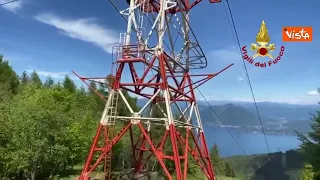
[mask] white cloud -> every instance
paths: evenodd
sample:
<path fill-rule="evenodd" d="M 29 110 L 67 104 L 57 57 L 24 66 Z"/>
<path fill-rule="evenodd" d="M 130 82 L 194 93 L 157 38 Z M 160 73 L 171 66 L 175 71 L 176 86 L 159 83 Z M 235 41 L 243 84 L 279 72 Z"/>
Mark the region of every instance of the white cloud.
<path fill-rule="evenodd" d="M 95 19 L 90 18 L 80 19 L 64 19 L 52 14 L 45 13 L 33 17 L 40 22 L 53 26 L 61 31 L 60 33 L 71 38 L 76 39 L 94 44 L 96 46 L 101 48 L 108 53 L 112 53 L 112 46 L 118 42 L 118 34 L 114 31 L 106 28 L 96 23 Z"/>
<path fill-rule="evenodd" d="M 51 72 L 45 71 L 35 70 L 36 72 L 38 75 L 47 77 L 51 76 L 52 78 L 59 79 L 63 79 L 66 75 L 70 75 L 72 73 L 68 72 Z M 28 69 L 27 72 L 32 73 L 34 70 L 30 69 Z"/>
<path fill-rule="evenodd" d="M 277 99 L 264 99 L 256 98 L 256 102 L 267 102 L 282 103 L 293 104 L 308 105 L 312 105 L 318 104 L 318 103 L 320 100 L 320 98 L 310 98 L 303 97 L 299 98 L 295 98 Z M 249 99 L 244 98 L 240 98 L 236 97 L 231 99 L 233 100 L 231 101 L 248 102 L 254 102 L 253 99 L 247 98 Z"/>
<path fill-rule="evenodd" d="M 243 81 L 244 79 L 242 77 L 238 77 L 238 81 Z"/>
<path fill-rule="evenodd" d="M 216 50 L 214 50 L 208 53 L 209 56 L 214 60 L 230 62 L 238 62 L 242 59 L 241 55 L 236 47 L 228 47 L 228 48 Z"/>
<path fill-rule="evenodd" d="M 63 72 L 51 72 L 41 71 L 37 71 L 38 74 L 44 76 L 48 76 L 46 77 L 51 76 L 53 78 L 60 79 L 64 78 L 64 77 L 69 74 L 71 73 Z"/>
<path fill-rule="evenodd" d="M 0 6 L 7 10 L 15 13 L 18 12 L 16 11 L 22 8 L 22 0 L 20 0 L 9 3 L 7 2 L 13 1 L 11 0 L 0 0 L 0 4 L 3 4 L 5 5 Z M 4 3 L 8 3 L 6 4 L 4 4 Z"/>
<path fill-rule="evenodd" d="M 312 99 L 302 98 L 290 98 L 292 99 L 288 99 L 280 101 L 279 102 L 279 103 L 283 102 L 282 103 L 294 104 L 307 105 L 313 104 L 317 104 L 319 100 Z"/>
<path fill-rule="evenodd" d="M 313 96 L 318 95 L 320 95 L 318 91 L 316 90 L 312 90 L 314 91 L 310 91 L 306 94 Z"/>

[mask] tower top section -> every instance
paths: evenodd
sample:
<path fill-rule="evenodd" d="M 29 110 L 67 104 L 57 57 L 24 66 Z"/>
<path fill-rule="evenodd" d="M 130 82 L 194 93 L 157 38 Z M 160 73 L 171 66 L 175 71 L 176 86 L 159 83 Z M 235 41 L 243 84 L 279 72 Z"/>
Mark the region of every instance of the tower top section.
<path fill-rule="evenodd" d="M 194 7 L 202 1 L 203 0 L 171 0 L 171 3 L 176 4 L 181 4 L 181 6 L 175 6 L 169 9 L 168 8 L 168 13 L 174 13 L 172 14 L 179 12 L 188 11 Z M 155 12 L 159 12 L 161 7 L 161 1 L 163 0 L 135 0 L 136 2 L 136 4 L 143 4 L 143 5 L 148 7 L 148 9 L 144 9 L 145 11 L 145 13 Z M 209 0 L 210 3 L 216 3 L 221 2 L 221 0 Z M 130 0 L 126 0 L 126 1 L 130 6 Z"/>
<path fill-rule="evenodd" d="M 164 54 L 166 61 L 172 67 L 171 72 L 177 72 L 188 71 L 191 69 L 201 69 L 207 67 L 207 60 L 191 27 L 189 20 L 190 10 L 201 2 L 203 0 L 127 0 L 125 1 L 117 1 L 113 4 L 119 9 L 123 9 L 119 12 L 127 20 L 127 29 L 120 38 L 119 46 L 123 46 L 128 47 L 126 51 L 129 52 L 128 48 L 136 46 L 137 53 L 136 57 L 143 57 L 146 61 L 147 65 L 151 61 L 151 57 L 154 55 Z M 222 0 L 211 0 L 208 2 L 215 3 L 219 2 Z M 144 52 L 148 52 L 151 56 L 148 55 Z"/>

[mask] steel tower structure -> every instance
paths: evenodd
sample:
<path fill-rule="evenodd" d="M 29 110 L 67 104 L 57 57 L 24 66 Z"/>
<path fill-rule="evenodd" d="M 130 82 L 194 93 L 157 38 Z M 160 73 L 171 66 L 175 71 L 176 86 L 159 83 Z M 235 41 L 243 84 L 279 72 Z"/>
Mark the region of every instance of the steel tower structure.
<path fill-rule="evenodd" d="M 194 89 L 211 79 L 232 65 L 228 66 L 219 72 L 212 74 L 191 74 L 190 69 L 204 69 L 207 65 L 207 60 L 189 24 L 189 11 L 203 0 L 196 0 L 191 3 L 191 0 L 128 0 L 118 2 L 120 6 L 128 6 L 120 12 L 127 22 L 127 29 L 125 33 L 121 33 L 119 44 L 114 48 L 113 61 L 114 79 L 110 87 L 107 98 L 97 92 L 101 98 L 105 99 L 106 103 L 101 119 L 83 170 L 79 178 L 81 180 L 89 179 L 90 173 L 94 171 L 98 166 L 104 162 L 105 172 L 105 179 L 110 179 L 111 169 L 111 149 L 128 132 L 131 141 L 134 173 L 139 174 L 146 168 L 146 164 L 151 157 L 155 158 L 168 179 L 186 180 L 188 173 L 188 163 L 191 157 L 202 170 L 205 176 L 211 180 L 215 179 L 213 167 L 210 161 L 209 153 L 197 104 Z M 147 99 L 146 104 L 136 113 L 124 95 L 123 90 Z M 160 141 L 156 142 L 151 136 L 154 126 L 163 126 L 163 133 Z M 117 104 L 121 100 L 130 112 L 131 116 L 120 116 L 117 112 Z M 91 88 L 87 81 L 96 81 L 103 78 L 96 78 L 82 77 L 75 73 L 79 78 Z M 175 167 L 174 175 L 169 172 L 165 161 L 172 161 Z M 162 112 L 164 118 L 156 118 L 152 116 L 155 107 Z M 121 121 L 124 126 L 119 132 L 113 133 L 115 125 Z M 133 132 L 134 126 L 139 130 L 140 136 L 136 137 Z M 171 148 L 171 153 L 166 154 L 163 148 Z M 210 0 L 212 4 L 221 0 Z M 173 111 L 179 112 L 177 116 Z"/>

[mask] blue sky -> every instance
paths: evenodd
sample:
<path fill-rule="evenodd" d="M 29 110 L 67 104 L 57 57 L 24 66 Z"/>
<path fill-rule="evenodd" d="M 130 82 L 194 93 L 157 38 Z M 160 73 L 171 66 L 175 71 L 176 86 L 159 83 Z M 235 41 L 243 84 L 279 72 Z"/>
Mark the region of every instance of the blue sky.
<path fill-rule="evenodd" d="M 74 70 L 82 75 L 89 76 L 104 76 L 110 72 L 110 42 L 118 41 L 119 33 L 125 31 L 126 23 L 107 0 L 19 0 L 19 1 L 0 7 L 0 51 L 18 73 L 35 70 L 44 78 L 49 75 L 59 81 L 67 74 L 72 75 L 70 70 Z M 262 19 L 266 22 L 271 42 L 275 44 L 277 49 L 272 53 L 275 57 L 279 52 L 280 46 L 285 46 L 284 56 L 278 64 L 265 68 L 258 68 L 246 63 L 257 101 L 284 102 L 298 104 L 316 104 L 320 99 L 319 95 L 316 91 L 320 83 L 319 73 L 320 65 L 320 56 L 317 52 L 320 44 L 319 32 L 320 24 L 316 17 L 320 16 L 319 8 L 320 2 L 313 0 L 285 0 L 281 1 L 275 0 L 266 1 L 260 0 L 229 0 L 231 6 L 241 45 L 249 46 L 255 42 L 255 37 L 258 32 Z M 208 99 L 221 100 L 253 101 L 242 65 L 242 60 L 236 45 L 228 20 L 224 3 L 212 4 L 205 0 L 191 11 L 191 25 L 209 61 L 208 67 L 200 72 L 216 72 L 231 63 L 236 64 L 200 88 L 202 92 Z M 281 30 L 283 26 L 313 26 L 313 42 L 307 43 L 282 43 Z M 0 0 L 1 3 L 9 0 Z"/>

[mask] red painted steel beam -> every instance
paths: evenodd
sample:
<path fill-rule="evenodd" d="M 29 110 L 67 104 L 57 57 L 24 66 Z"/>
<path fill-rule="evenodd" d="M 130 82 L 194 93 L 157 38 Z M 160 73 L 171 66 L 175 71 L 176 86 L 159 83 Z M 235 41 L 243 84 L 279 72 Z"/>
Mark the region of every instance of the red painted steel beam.
<path fill-rule="evenodd" d="M 194 1 L 188 0 L 180 0 L 183 6 L 184 7 L 178 7 L 172 8 L 168 10 L 167 9 L 167 13 L 171 13 L 174 14 L 178 12 L 187 11 L 191 10 L 194 7 L 199 4 L 202 0 L 192 0 Z M 148 3 L 150 5 L 146 5 L 146 7 L 150 7 L 148 9 L 144 9 L 146 13 L 147 12 L 159 12 L 160 8 L 160 1 L 162 0 L 141 0 L 139 1 L 144 1 Z M 221 2 L 221 0 L 209 0 L 210 3 L 217 3 Z"/>
<path fill-rule="evenodd" d="M 130 133 L 131 144 L 135 167 L 135 172 L 140 172 L 152 156 L 155 156 L 168 179 L 174 179 L 163 161 L 173 161 L 175 166 L 175 178 L 179 180 L 184 180 L 187 178 L 188 158 L 191 155 L 208 178 L 213 180 L 214 176 L 213 167 L 210 160 L 208 148 L 202 130 L 196 135 L 200 138 L 200 142 L 195 138 L 195 134 L 187 127 L 184 135 L 175 124 L 171 122 L 165 132 L 160 142 L 155 142 L 152 137 L 149 131 L 145 128 L 141 122 L 133 125 L 130 120 L 118 134 L 118 135 L 109 141 L 108 134 L 104 130 L 104 141 L 106 144 L 102 147 L 97 146 L 101 132 L 101 129 L 106 127 L 100 124 L 98 128 L 82 172 L 78 180 L 87 180 L 88 176 L 108 154 L 113 146 L 119 141 L 128 130 Z M 139 73 L 135 64 L 140 64 L 143 62 L 135 61 L 135 57 L 126 54 L 126 60 L 122 60 L 118 61 L 118 66 L 112 88 L 114 90 L 123 89 L 144 97 L 149 98 L 155 95 L 157 89 L 168 90 L 173 94 L 170 98 L 171 102 L 180 101 L 191 103 L 196 101 L 194 89 L 200 86 L 233 65 L 233 63 L 219 72 L 214 74 L 199 74 L 191 75 L 187 72 L 182 72 L 178 73 L 174 71 L 166 60 L 166 55 L 164 53 L 153 57 L 146 69 Z M 80 76 L 74 72 L 77 77 L 82 80 L 85 84 L 102 98 L 105 99 L 100 93 L 89 85 L 86 81 L 94 81 L 94 79 L 101 79 L 96 77 L 92 78 L 86 78 Z M 122 77 L 125 69 L 124 68 L 128 63 L 131 79 L 127 82 L 123 82 Z M 137 126 L 141 132 L 140 136 L 135 144 L 132 130 L 132 126 Z M 164 154 L 163 150 L 167 141 L 170 140 L 173 154 Z M 156 75 L 151 75 L 151 67 L 157 62 L 158 70 Z M 154 92 L 145 93 L 141 91 L 146 88 L 153 88 Z M 93 160 L 93 157 L 99 150 L 101 153 L 97 160 Z M 165 98 L 155 98 L 154 101 L 163 102 Z M 203 79 L 193 82 L 191 79 L 196 77 Z M 147 158 L 143 158 L 146 152 L 150 153 Z M 170 79 L 175 83 L 168 84 Z M 129 87 L 135 87 L 133 90 Z M 133 45 L 129 47 L 135 48 Z M 191 147 L 192 143 L 195 147 Z M 149 74 L 151 77 L 147 78 Z M 145 53 L 150 53 L 146 51 Z"/>

